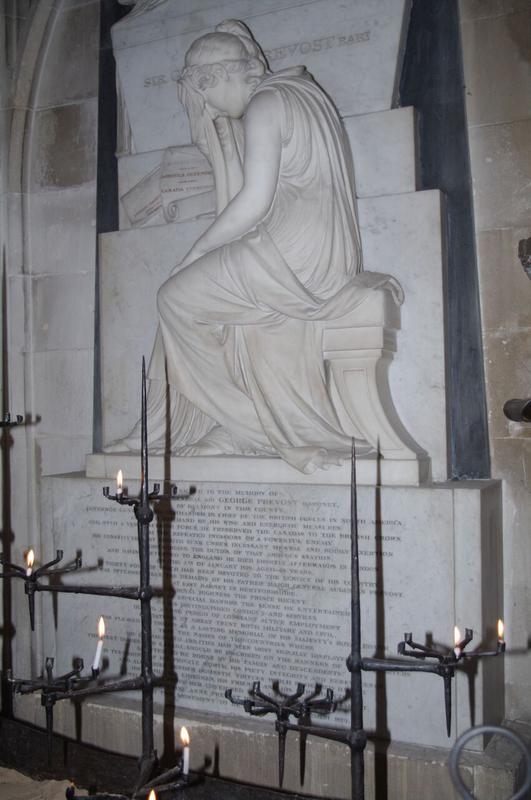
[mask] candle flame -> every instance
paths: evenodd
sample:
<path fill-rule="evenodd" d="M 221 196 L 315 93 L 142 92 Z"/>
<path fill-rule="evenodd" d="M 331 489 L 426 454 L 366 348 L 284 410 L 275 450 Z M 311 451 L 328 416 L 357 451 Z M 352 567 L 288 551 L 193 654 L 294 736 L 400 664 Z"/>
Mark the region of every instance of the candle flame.
<path fill-rule="evenodd" d="M 189 746 L 190 742 L 190 737 L 186 727 L 182 726 L 184 727 L 181 727 L 180 736 L 181 742 L 184 747 Z"/>
<path fill-rule="evenodd" d="M 459 628 L 456 626 L 454 626 L 454 645 L 458 645 L 461 640 L 461 634 Z"/>
<path fill-rule="evenodd" d="M 151 789 L 150 794 L 149 792 L 148 800 L 157 800 L 157 797 L 154 789 Z"/>
<path fill-rule="evenodd" d="M 122 490 L 123 486 L 123 473 L 121 469 L 120 469 L 117 474 L 116 481 L 118 490 Z"/>
<path fill-rule="evenodd" d="M 27 566 L 28 568 L 32 568 L 34 564 L 35 557 L 34 550 L 30 549 L 27 554 L 26 557 Z"/>
<path fill-rule="evenodd" d="M 105 624 L 103 616 L 101 616 L 99 620 L 98 627 L 98 635 L 100 639 L 103 639 L 105 635 Z"/>
<path fill-rule="evenodd" d="M 497 626 L 497 633 L 499 641 L 504 639 L 504 624 L 502 619 L 498 619 Z"/>

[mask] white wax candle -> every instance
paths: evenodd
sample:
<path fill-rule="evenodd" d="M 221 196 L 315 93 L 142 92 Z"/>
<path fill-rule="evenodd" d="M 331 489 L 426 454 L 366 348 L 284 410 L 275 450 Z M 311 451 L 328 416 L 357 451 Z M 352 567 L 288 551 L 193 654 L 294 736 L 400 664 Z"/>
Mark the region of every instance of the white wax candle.
<path fill-rule="evenodd" d="M 180 734 L 181 744 L 183 745 L 182 768 L 182 776 L 188 776 L 189 772 L 189 750 L 190 738 L 187 729 L 183 726 L 181 729 Z"/>
<path fill-rule="evenodd" d="M 98 635 L 99 637 L 94 658 L 92 668 L 95 671 L 99 670 L 102 653 L 103 645 L 103 641 L 105 633 L 105 625 L 103 617 L 100 618 L 98 625 Z"/>
<path fill-rule="evenodd" d="M 28 577 L 30 577 L 32 573 L 32 569 L 34 564 L 34 553 L 33 549 L 30 549 L 26 557 L 27 564 L 26 575 Z"/>
<path fill-rule="evenodd" d="M 121 496 L 123 492 L 123 473 L 121 469 L 120 469 L 117 474 L 116 483 L 117 483 L 116 494 L 117 496 Z"/>
<path fill-rule="evenodd" d="M 99 668 L 101 659 L 103 644 L 103 640 L 99 638 L 97 645 L 93 663 L 91 668 L 96 672 Z"/>
<path fill-rule="evenodd" d="M 457 646 L 461 639 L 461 634 L 459 628 L 456 626 L 454 626 L 454 653 L 457 659 L 459 659 L 461 654 L 461 647 Z"/>

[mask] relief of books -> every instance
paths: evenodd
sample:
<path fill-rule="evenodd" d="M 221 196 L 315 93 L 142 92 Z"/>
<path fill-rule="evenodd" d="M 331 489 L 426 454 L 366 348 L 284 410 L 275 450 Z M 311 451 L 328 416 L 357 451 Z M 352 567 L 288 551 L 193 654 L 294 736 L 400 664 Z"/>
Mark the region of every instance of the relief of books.
<path fill-rule="evenodd" d="M 192 146 L 169 147 L 163 152 L 162 163 L 143 178 L 120 198 L 132 228 L 154 221 L 156 215 L 160 216 L 161 211 L 165 222 L 170 222 L 191 220 L 204 215 L 213 214 L 215 210 L 214 178 L 208 162 L 196 147 Z"/>

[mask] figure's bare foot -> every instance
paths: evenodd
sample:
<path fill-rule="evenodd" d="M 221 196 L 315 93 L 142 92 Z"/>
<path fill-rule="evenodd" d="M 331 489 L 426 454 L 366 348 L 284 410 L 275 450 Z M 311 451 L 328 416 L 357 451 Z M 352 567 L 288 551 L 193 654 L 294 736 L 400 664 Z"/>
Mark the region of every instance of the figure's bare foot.
<path fill-rule="evenodd" d="M 126 440 L 119 440 L 106 445 L 103 449 L 103 453 L 130 453 L 131 449 L 123 442 Z"/>

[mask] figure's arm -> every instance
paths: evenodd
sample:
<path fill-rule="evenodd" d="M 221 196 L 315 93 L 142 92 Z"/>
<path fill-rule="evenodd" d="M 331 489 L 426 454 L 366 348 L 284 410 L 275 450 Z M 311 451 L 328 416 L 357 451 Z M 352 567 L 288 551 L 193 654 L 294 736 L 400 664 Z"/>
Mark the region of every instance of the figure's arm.
<path fill-rule="evenodd" d="M 206 253 L 214 249 L 238 238 L 254 228 L 267 214 L 271 206 L 277 186 L 281 156 L 280 101 L 271 91 L 259 93 L 249 104 L 244 119 L 245 142 L 243 187 L 195 244 L 186 256 L 181 265 L 185 266 Z"/>
<path fill-rule="evenodd" d="M 191 136 L 192 141 L 198 148 L 203 155 L 209 160 L 208 146 L 205 127 L 206 124 L 214 125 L 213 120 L 207 118 L 207 116 L 204 112 L 204 101 L 199 92 L 195 90 L 186 81 L 180 81 L 177 85 L 177 91 L 180 102 L 184 107 L 189 120 Z"/>

